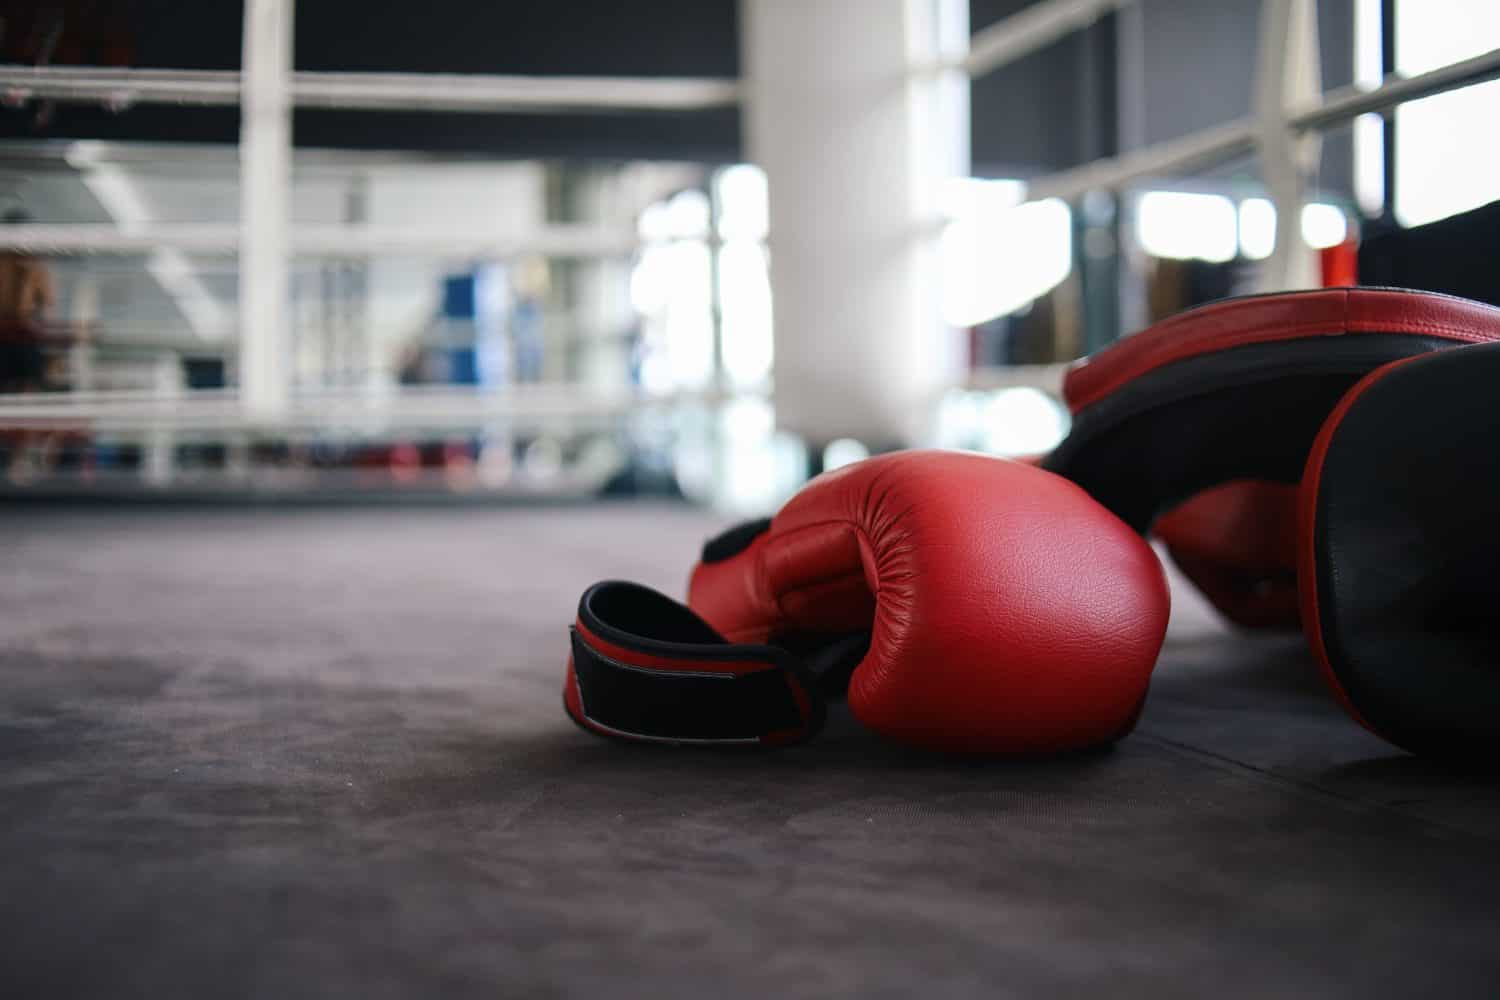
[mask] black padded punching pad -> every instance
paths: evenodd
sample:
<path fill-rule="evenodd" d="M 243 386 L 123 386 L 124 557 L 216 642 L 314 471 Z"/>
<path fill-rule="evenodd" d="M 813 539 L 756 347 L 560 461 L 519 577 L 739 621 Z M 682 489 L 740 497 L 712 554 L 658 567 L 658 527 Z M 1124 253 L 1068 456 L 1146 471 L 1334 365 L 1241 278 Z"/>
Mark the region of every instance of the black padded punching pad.
<path fill-rule="evenodd" d="M 1312 442 L 1328 413 L 1361 377 L 1391 361 L 1450 347 L 1452 341 L 1408 334 L 1365 333 L 1338 337 L 1316 336 L 1207 351 L 1148 372 L 1076 414 L 1070 436 L 1043 462 L 1045 468 L 1070 478 L 1138 531 L 1146 532 L 1158 515 L 1207 488 L 1241 478 L 1298 483 Z"/>
<path fill-rule="evenodd" d="M 1350 706 L 1378 733 L 1412 751 L 1493 763 L 1500 755 L 1500 534 L 1500 344 L 1441 351 L 1394 367 L 1361 385 L 1325 431 L 1326 451 L 1314 452 L 1304 482 L 1304 524 L 1311 523 L 1311 571 L 1315 574 L 1316 606 L 1307 623 L 1321 643 L 1325 665 Z"/>

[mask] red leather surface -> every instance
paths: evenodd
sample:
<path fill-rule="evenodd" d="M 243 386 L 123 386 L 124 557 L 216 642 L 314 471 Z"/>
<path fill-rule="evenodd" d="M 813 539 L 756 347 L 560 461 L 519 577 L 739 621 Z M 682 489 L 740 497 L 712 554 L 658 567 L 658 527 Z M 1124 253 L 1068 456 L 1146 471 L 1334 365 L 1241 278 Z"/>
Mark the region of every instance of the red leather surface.
<path fill-rule="evenodd" d="M 1406 358 L 1385 365 L 1368 374 L 1349 390 L 1326 419 L 1311 447 L 1304 471 L 1298 505 L 1298 564 L 1302 619 L 1305 635 L 1323 676 L 1336 699 L 1357 722 L 1378 735 L 1382 735 L 1357 709 L 1339 679 L 1337 666 L 1331 661 L 1324 638 L 1318 589 L 1317 507 L 1324 463 L 1343 419 L 1364 393 L 1389 374 L 1417 358 Z"/>
<path fill-rule="evenodd" d="M 1133 379 L 1162 366 L 1197 355 L 1238 346 L 1320 335 L 1335 336 L 1353 333 L 1406 333 L 1446 338 L 1461 342 L 1486 342 L 1500 340 L 1500 309 L 1467 300 L 1426 293 L 1391 289 L 1343 288 L 1305 291 L 1231 299 L 1189 310 L 1155 325 L 1077 363 L 1064 378 L 1063 396 L 1074 413 L 1092 405 Z"/>
<path fill-rule="evenodd" d="M 1297 583 L 1297 486 L 1256 480 L 1235 480 L 1204 491 L 1158 518 L 1152 532 L 1167 545 L 1170 555 L 1182 571 L 1229 620 L 1248 628 L 1297 628 L 1300 622 Z"/>
<path fill-rule="evenodd" d="M 1049 752 L 1106 743 L 1127 731 L 1142 700 L 1164 633 L 1170 605 L 1164 575 L 1154 553 L 1137 535 L 1068 480 L 1022 463 L 964 453 L 913 451 L 880 456 L 820 476 L 792 499 L 751 547 L 723 562 L 694 568 L 688 604 L 732 642 L 765 641 L 793 633 L 839 633 L 869 627 L 871 650 L 853 672 L 848 699 L 856 718 L 885 736 L 928 748 L 966 752 Z"/>

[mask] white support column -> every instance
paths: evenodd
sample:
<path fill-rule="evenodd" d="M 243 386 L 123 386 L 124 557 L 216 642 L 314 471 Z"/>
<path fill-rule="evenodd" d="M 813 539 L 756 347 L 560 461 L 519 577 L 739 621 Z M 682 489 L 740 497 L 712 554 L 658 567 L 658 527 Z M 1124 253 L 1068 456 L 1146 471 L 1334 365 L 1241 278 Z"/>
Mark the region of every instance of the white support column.
<path fill-rule="evenodd" d="M 239 292 L 240 383 L 241 401 L 248 419 L 272 422 L 286 411 L 290 398 L 291 370 L 289 312 L 289 251 L 288 228 L 291 157 L 290 104 L 292 56 L 293 0 L 245 0 L 240 147 L 241 206 Z"/>
<path fill-rule="evenodd" d="M 169 485 L 175 473 L 176 448 L 178 436 L 172 427 L 161 421 L 153 421 L 146 432 L 142 474 L 147 483 L 154 486 Z M 152 391 L 158 403 L 169 403 L 180 398 L 185 387 L 182 360 L 175 352 L 165 352 L 158 355 L 151 368 Z"/>
<path fill-rule="evenodd" d="M 1273 254 L 1262 264 L 1261 291 L 1274 291 L 1314 287 L 1320 282 L 1316 255 L 1301 236 L 1301 213 L 1305 198 L 1305 178 L 1318 167 L 1322 141 L 1318 133 L 1296 134 L 1290 126 L 1290 117 L 1320 101 L 1322 88 L 1315 0 L 1263 0 L 1255 88 L 1256 135 L 1262 178 L 1278 215 Z"/>
<path fill-rule="evenodd" d="M 938 388 L 958 375 L 963 339 L 940 319 L 940 279 L 936 256 L 941 192 L 947 179 L 969 174 L 968 79 L 956 71 L 932 72 L 932 66 L 954 65 L 968 46 L 967 0 L 741 0 L 748 150 L 768 174 L 775 351 L 775 400 L 778 424 L 820 443 L 847 436 L 878 446 L 917 440 Z"/>

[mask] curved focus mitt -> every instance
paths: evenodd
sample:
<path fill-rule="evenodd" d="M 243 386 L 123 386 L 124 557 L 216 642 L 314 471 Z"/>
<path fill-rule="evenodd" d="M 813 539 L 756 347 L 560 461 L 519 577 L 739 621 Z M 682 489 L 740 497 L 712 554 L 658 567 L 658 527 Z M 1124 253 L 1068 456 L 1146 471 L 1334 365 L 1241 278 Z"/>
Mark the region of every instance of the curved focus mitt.
<path fill-rule="evenodd" d="M 1346 288 L 1229 299 L 1189 311 L 1118 343 L 1073 368 L 1063 392 L 1074 414 L 1073 430 L 1043 466 L 1068 477 L 1142 533 L 1159 530 L 1186 570 L 1228 617 L 1275 625 L 1291 620 L 1290 598 L 1299 595 L 1301 624 L 1338 698 L 1358 721 L 1403 747 L 1435 754 L 1470 754 L 1493 743 L 1491 721 L 1500 710 L 1500 648 L 1492 609 L 1500 595 L 1489 567 L 1500 548 L 1491 508 L 1500 488 L 1489 395 L 1500 370 L 1500 309 L 1453 297 L 1392 289 Z"/>

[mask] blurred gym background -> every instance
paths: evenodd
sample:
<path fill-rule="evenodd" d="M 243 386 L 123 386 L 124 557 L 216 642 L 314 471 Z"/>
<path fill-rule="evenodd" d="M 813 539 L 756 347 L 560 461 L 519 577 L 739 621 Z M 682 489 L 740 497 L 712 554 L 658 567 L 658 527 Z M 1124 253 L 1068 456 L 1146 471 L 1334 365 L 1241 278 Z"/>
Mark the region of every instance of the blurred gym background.
<path fill-rule="evenodd" d="M 7 381 L 0 399 L 0 491 L 11 498 L 445 499 L 453 501 L 676 494 L 737 512 L 770 509 L 813 472 L 892 446 L 930 444 L 1014 455 L 1046 451 L 1068 430 L 1054 393 L 1063 365 L 1165 315 L 1226 294 L 1359 281 L 1431 288 L 1495 300 L 1496 216 L 1482 207 L 1500 195 L 1500 6 L 1488 0 L 820 0 L 674 0 L 532 3 L 248 0 L 244 5 L 170 0 L 0 4 L 0 323 Z"/>

